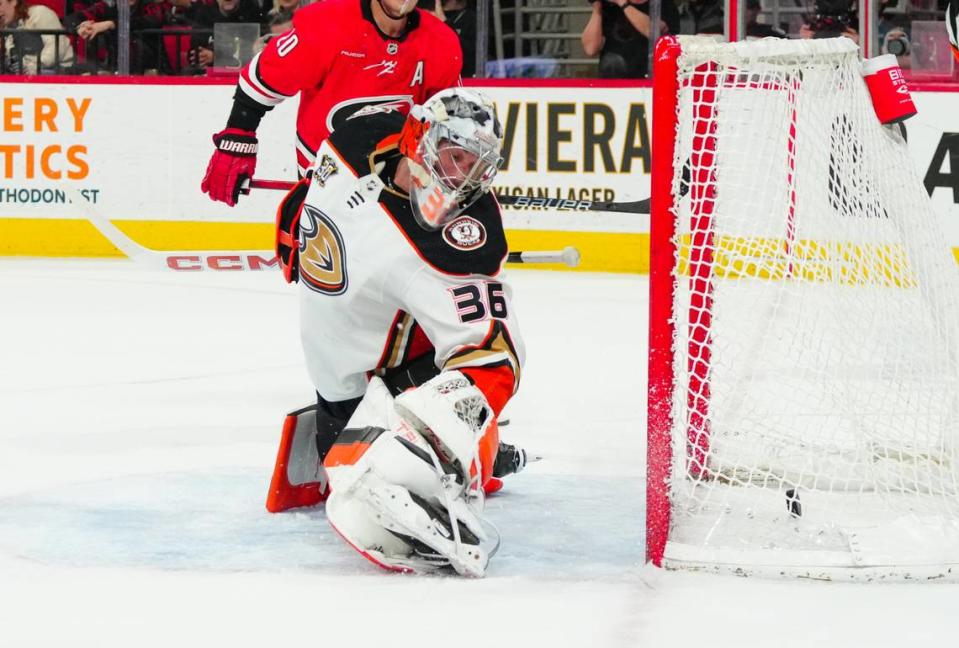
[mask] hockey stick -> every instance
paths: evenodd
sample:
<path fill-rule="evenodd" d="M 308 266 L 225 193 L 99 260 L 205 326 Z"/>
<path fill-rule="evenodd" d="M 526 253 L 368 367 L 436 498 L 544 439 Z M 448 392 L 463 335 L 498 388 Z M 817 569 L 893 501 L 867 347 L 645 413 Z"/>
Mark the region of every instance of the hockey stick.
<path fill-rule="evenodd" d="M 519 264 L 552 263 L 562 263 L 570 267 L 578 266 L 580 259 L 580 253 L 576 248 L 568 246 L 562 250 L 556 251 L 514 251 L 508 253 L 507 262 Z M 254 179 L 243 186 L 240 193 L 247 194 L 253 189 L 290 190 L 296 184 L 289 181 Z M 522 201 L 531 200 L 548 200 L 546 199 L 530 199 L 519 196 L 504 196 L 509 201 L 505 204 L 515 204 Z M 587 203 L 590 201 L 559 201 L 566 203 Z M 618 203 L 622 205 L 633 203 Z M 567 206 L 567 210 L 574 207 Z"/>
<path fill-rule="evenodd" d="M 72 204 L 76 204 L 87 219 L 107 240 L 131 260 L 139 264 L 155 268 L 162 267 L 162 260 L 157 252 L 141 245 L 133 240 L 118 228 L 97 209 L 93 205 L 80 191 L 64 184 L 63 189 Z"/>
<path fill-rule="evenodd" d="M 132 261 L 143 268 L 183 271 L 216 270 L 220 271 L 259 270 L 279 267 L 273 251 L 259 250 L 164 251 L 150 249 L 135 241 L 123 232 L 75 188 L 64 187 L 64 191 L 72 203 L 76 205 L 91 224 L 113 245 Z"/>
<path fill-rule="evenodd" d="M 568 211 L 591 211 L 642 214 L 648 214 L 650 209 L 650 199 L 629 202 L 597 201 L 555 198 L 533 197 L 518 195 L 504 195 L 496 194 L 497 201 L 502 205 L 519 209 L 532 208 Z"/>
<path fill-rule="evenodd" d="M 649 214 L 650 199 L 627 202 L 603 202 L 557 198 L 533 197 L 518 195 L 496 194 L 497 201 L 502 205 L 519 209 L 532 208 L 568 211 L 592 211 L 641 214 Z M 288 191 L 294 186 L 293 182 L 277 180 L 254 179 L 241 189 L 241 194 L 248 194 L 253 189 L 264 189 Z"/>
<path fill-rule="evenodd" d="M 112 244 L 131 260 L 142 266 L 157 269 L 167 269 L 176 271 L 221 270 L 259 270 L 278 267 L 273 250 L 208 251 L 156 251 L 139 244 L 123 232 L 76 189 L 65 187 L 65 192 L 73 204 L 77 205 L 89 222 Z M 581 255 L 576 248 L 568 247 L 560 251 L 523 251 L 509 252 L 507 263 L 564 263 L 570 267 L 577 267 Z"/>
<path fill-rule="evenodd" d="M 507 263 L 520 263 L 524 264 L 535 263 L 563 263 L 569 267 L 575 267 L 579 264 L 580 254 L 576 247 L 568 246 L 560 251 L 528 251 L 508 252 Z"/>

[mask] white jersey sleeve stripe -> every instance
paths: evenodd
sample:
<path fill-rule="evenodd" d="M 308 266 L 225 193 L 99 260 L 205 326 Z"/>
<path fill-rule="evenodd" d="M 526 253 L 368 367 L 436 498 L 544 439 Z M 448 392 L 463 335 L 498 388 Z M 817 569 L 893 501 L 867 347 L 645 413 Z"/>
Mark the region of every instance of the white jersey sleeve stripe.
<path fill-rule="evenodd" d="M 239 86 L 242 91 L 257 102 L 270 107 L 277 105 L 289 97 L 273 90 L 260 80 L 258 67 L 261 53 L 259 53 L 254 56 L 249 65 L 241 74 L 239 80 Z"/>

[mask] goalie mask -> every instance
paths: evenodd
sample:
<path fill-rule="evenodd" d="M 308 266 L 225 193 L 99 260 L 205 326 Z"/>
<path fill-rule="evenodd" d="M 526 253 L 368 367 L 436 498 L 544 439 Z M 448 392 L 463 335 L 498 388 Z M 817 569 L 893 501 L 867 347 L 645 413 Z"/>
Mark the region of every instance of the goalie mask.
<path fill-rule="evenodd" d="M 427 230 L 436 230 L 447 224 L 488 191 L 502 161 L 500 154 L 500 141 L 502 130 L 491 101 L 479 92 L 463 88 L 452 88 L 436 94 L 422 106 L 428 125 L 408 163 L 411 173 L 410 198 L 413 212 L 419 224 Z"/>

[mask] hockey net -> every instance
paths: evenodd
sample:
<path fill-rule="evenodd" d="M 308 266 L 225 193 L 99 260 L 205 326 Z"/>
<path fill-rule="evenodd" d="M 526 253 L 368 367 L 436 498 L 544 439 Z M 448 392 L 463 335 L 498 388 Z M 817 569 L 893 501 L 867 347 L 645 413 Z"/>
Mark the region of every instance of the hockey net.
<path fill-rule="evenodd" d="M 861 75 L 857 49 L 849 39 L 723 43 L 695 36 L 662 40 L 656 54 L 651 251 L 647 555 L 656 565 L 815 578 L 934 578 L 959 574 L 959 349 L 957 265 L 898 129 L 879 124 Z"/>

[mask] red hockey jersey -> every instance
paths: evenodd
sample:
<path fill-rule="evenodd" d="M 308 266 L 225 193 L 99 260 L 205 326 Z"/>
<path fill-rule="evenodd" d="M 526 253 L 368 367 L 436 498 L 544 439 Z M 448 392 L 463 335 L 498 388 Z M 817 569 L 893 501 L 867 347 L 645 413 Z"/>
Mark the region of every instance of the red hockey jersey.
<path fill-rule="evenodd" d="M 457 84 L 462 66 L 462 51 L 456 34 L 435 16 L 417 9 L 409 17 L 406 30 L 400 37 L 390 37 L 379 30 L 374 20 L 369 0 L 325 0 L 296 11 L 291 30 L 275 39 L 241 71 L 238 90 L 265 107 L 272 107 L 300 91 L 301 95 L 297 121 L 297 158 L 299 175 L 303 176 L 312 164 L 320 144 L 334 128 L 359 109 L 367 106 L 386 103 L 397 104 L 404 113 L 415 103 L 421 103 L 438 91 Z"/>

